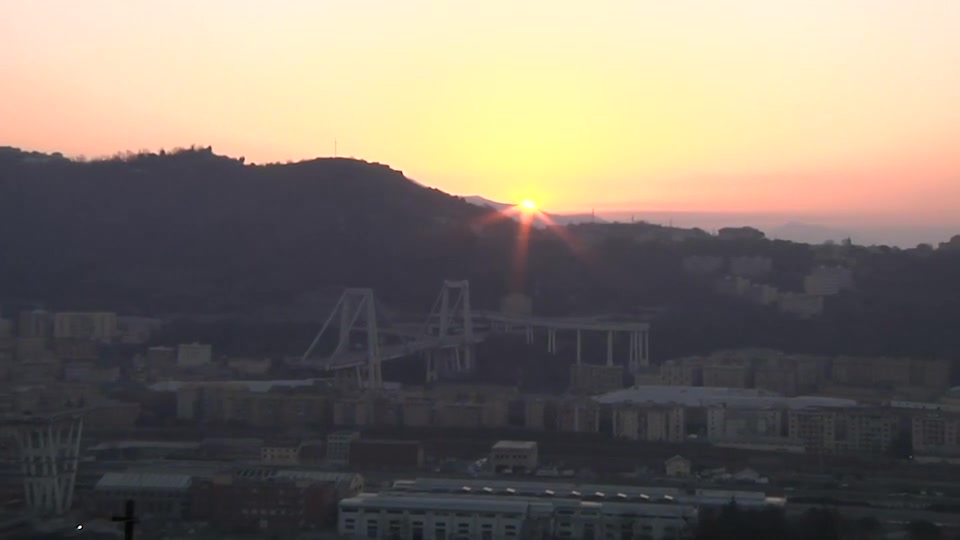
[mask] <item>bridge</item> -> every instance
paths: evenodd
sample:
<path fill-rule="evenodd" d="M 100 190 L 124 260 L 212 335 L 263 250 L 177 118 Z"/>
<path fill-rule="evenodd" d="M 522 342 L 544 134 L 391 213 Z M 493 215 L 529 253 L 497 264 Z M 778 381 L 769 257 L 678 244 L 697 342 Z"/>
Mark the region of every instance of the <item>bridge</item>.
<path fill-rule="evenodd" d="M 471 372 L 475 366 L 476 345 L 483 342 L 488 335 L 500 333 L 523 333 L 526 343 L 533 344 L 537 335 L 546 334 L 547 352 L 554 354 L 558 353 L 558 335 L 576 336 L 576 363 L 582 364 L 582 337 L 587 332 L 606 334 L 606 366 L 614 366 L 614 340 L 617 335 L 627 335 L 629 345 L 626 366 L 632 373 L 649 364 L 649 324 L 645 322 L 627 321 L 611 316 L 568 318 L 552 318 L 528 316 L 515 316 L 491 311 L 475 311 L 471 308 L 469 282 L 465 280 L 446 280 L 428 314 L 422 322 L 404 322 L 379 303 L 370 288 L 346 288 L 318 333 L 299 361 L 298 365 L 354 377 L 359 386 L 374 389 L 382 388 L 382 362 L 421 355 L 426 360 L 426 382 L 438 380 L 442 374 Z M 318 349 L 324 337 L 335 328 L 338 334 L 335 349 L 324 357 L 318 358 Z M 363 344 L 355 343 L 356 335 L 363 335 Z"/>

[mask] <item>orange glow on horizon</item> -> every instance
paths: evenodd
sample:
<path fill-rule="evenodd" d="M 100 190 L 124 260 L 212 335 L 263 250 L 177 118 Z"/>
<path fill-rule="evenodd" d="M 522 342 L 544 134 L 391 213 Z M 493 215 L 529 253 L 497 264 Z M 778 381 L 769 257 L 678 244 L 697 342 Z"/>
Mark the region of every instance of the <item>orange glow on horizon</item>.
<path fill-rule="evenodd" d="M 477 194 L 500 201 L 537 201 L 525 211 L 582 212 L 608 207 L 731 212 L 857 212 L 879 208 L 893 216 L 947 216 L 960 225 L 960 106 L 959 33 L 960 2 L 953 0 L 875 1 L 865 12 L 862 0 L 819 2 L 752 0 L 678 0 L 674 2 L 517 2 L 494 0 L 471 6 L 438 0 L 339 2 L 281 0 L 277 3 L 190 2 L 175 0 L 176 8 L 126 0 L 101 0 L 95 3 L 62 2 L 53 11 L 43 2 L 0 2 L 0 73 L 0 144 L 87 157 L 197 145 L 256 163 L 308 159 L 336 154 L 388 164 L 418 181 L 453 194 Z"/>

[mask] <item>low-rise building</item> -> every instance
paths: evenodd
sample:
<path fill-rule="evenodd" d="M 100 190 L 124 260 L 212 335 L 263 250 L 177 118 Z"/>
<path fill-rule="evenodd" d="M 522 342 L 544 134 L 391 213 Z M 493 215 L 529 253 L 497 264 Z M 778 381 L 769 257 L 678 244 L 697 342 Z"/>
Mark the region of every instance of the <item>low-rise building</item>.
<path fill-rule="evenodd" d="M 104 342 L 111 342 L 118 336 L 117 314 L 110 312 L 61 312 L 54 315 L 53 324 L 53 337 L 59 339 L 74 339 Z"/>
<path fill-rule="evenodd" d="M 604 393 L 624 387 L 624 371 L 622 366 L 611 366 L 588 364 L 572 364 L 570 368 L 570 388 L 572 392 L 584 394 L 595 394 Z"/>
<path fill-rule="evenodd" d="M 665 474 L 669 477 L 690 477 L 692 470 L 692 468 L 690 460 L 678 455 L 676 455 L 665 461 Z"/>
<path fill-rule="evenodd" d="M 538 465 L 538 444 L 534 441 L 511 441 L 503 440 L 498 442 L 492 447 L 489 460 L 495 471 L 528 472 L 534 471 Z"/>
<path fill-rule="evenodd" d="M 300 464 L 300 453 L 301 447 L 298 442 L 290 441 L 275 441 L 266 443 L 261 447 L 260 454 L 260 462 L 266 465 L 291 466 Z"/>
<path fill-rule="evenodd" d="M 127 500 L 134 500 L 139 517 L 143 519 L 153 519 L 169 521 L 181 521 L 188 515 L 192 477 L 186 474 L 141 473 L 133 472 L 108 472 L 96 483 L 93 494 L 94 511 L 97 516 L 108 518 L 121 513 Z"/>
<path fill-rule="evenodd" d="M 426 539 L 466 538 L 485 540 L 556 536 L 564 538 L 604 538 L 609 534 L 619 538 L 680 539 L 697 517 L 696 507 L 672 503 L 657 504 L 641 499 L 579 499 L 555 497 L 526 498 L 507 493 L 485 495 L 465 494 L 450 496 L 431 494 L 402 494 L 382 493 L 363 495 L 341 501 L 338 528 L 340 534 L 356 537 L 377 538 Z"/>
<path fill-rule="evenodd" d="M 424 460 L 424 454 L 423 447 L 420 441 L 410 440 L 382 440 L 358 439 L 351 442 L 349 461 L 350 467 L 354 470 L 360 471 L 394 469 L 415 469 L 423 466 Z"/>

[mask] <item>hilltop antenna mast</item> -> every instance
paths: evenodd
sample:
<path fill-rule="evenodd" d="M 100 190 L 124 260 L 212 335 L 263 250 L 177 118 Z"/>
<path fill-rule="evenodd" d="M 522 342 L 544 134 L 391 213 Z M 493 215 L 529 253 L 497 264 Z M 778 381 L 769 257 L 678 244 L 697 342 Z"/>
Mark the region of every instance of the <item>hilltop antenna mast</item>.
<path fill-rule="evenodd" d="M 338 142 L 336 138 L 335 137 L 334 144 L 334 156 L 335 158 L 338 157 Z"/>

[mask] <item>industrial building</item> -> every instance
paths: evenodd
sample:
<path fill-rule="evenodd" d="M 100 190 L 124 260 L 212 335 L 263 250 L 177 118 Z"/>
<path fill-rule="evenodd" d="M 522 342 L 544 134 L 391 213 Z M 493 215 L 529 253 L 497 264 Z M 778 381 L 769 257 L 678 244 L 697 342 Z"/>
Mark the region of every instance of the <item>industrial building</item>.
<path fill-rule="evenodd" d="M 646 538 L 653 540 L 681 538 L 689 526 L 696 522 L 697 511 L 694 507 L 665 499 L 658 502 L 614 496 L 609 499 L 598 494 L 586 498 L 564 497 L 543 493 L 537 497 L 526 497 L 506 492 L 502 493 L 449 495 L 410 493 L 365 494 L 340 501 L 338 533 L 355 537 L 442 540 L 457 538 L 487 540 L 515 538 Z"/>

